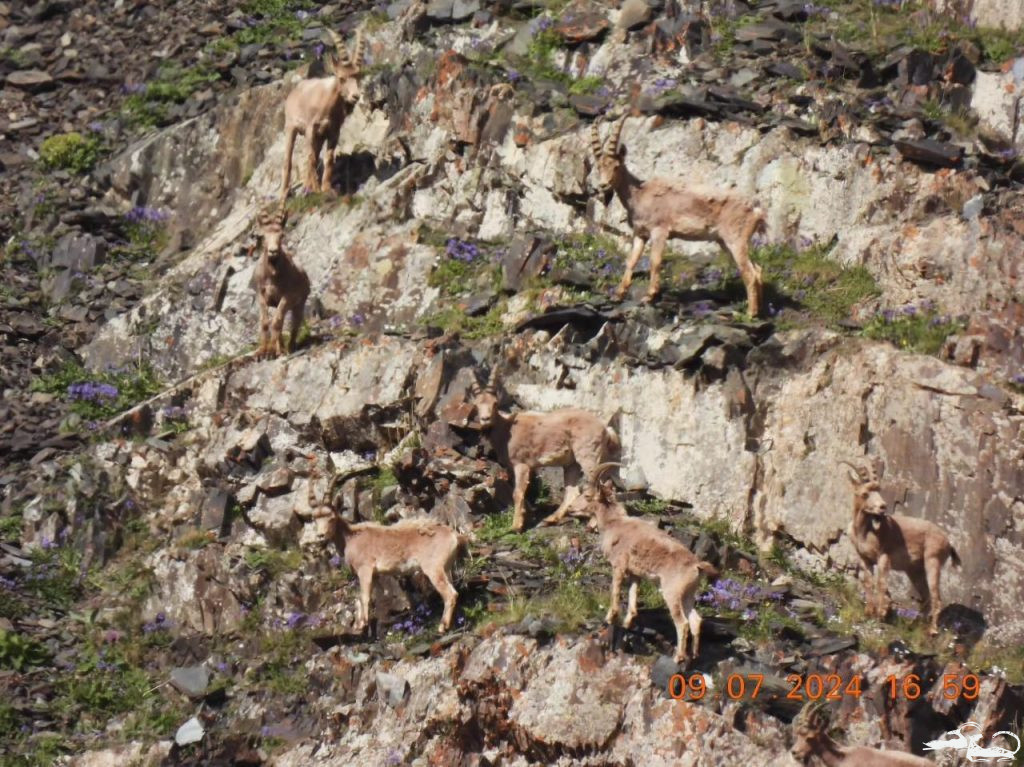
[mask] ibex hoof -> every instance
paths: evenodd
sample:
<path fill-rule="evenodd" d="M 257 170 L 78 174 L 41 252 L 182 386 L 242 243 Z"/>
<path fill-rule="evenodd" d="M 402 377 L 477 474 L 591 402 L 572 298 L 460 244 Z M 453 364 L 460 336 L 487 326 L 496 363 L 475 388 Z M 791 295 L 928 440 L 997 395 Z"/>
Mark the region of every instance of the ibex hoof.
<path fill-rule="evenodd" d="M 641 304 L 652 304 L 657 297 L 657 293 L 647 293 L 641 300 Z"/>

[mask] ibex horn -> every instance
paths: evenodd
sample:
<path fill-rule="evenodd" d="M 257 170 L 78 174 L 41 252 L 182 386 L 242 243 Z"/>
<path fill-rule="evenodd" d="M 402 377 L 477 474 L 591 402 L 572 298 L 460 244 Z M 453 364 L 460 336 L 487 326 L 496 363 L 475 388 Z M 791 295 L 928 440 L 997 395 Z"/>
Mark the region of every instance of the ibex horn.
<path fill-rule="evenodd" d="M 621 133 L 627 116 L 625 114 L 614 126 L 612 132 L 604 149 L 606 155 L 612 156 L 616 154 L 618 150 Z"/>
<path fill-rule="evenodd" d="M 492 368 L 488 378 L 487 383 L 485 388 L 493 392 L 495 391 L 498 379 L 498 365 L 496 364 Z"/>
<path fill-rule="evenodd" d="M 348 51 L 344 41 L 340 35 L 332 29 L 327 30 L 332 40 L 336 49 L 336 53 L 341 63 L 346 65 L 350 63 Z"/>
<path fill-rule="evenodd" d="M 590 483 L 592 487 L 596 487 L 602 475 L 611 468 L 624 466 L 623 464 L 618 462 L 604 462 L 595 467 L 591 476 Z"/>
<path fill-rule="evenodd" d="M 591 124 L 590 133 L 590 142 L 592 151 L 595 157 L 600 157 L 602 150 L 602 146 L 597 121 Z"/>
<path fill-rule="evenodd" d="M 813 726 L 823 724 L 825 708 L 825 703 L 819 700 L 810 703 L 799 713 L 806 723 Z"/>
<path fill-rule="evenodd" d="M 857 465 L 847 460 L 842 460 L 838 461 L 839 465 L 845 464 L 854 470 L 863 481 L 869 480 L 870 476 L 865 468 L 865 467 Z"/>
<path fill-rule="evenodd" d="M 356 37 L 355 52 L 353 57 L 350 61 L 351 64 L 358 69 L 361 69 L 363 59 L 365 43 L 361 27 L 357 32 Z"/>

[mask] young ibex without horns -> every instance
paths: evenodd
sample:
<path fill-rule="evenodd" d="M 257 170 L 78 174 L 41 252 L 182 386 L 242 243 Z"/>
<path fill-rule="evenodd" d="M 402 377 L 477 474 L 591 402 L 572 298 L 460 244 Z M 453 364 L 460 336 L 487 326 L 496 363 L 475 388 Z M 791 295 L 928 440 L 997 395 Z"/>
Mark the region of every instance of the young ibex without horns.
<path fill-rule="evenodd" d="M 630 578 L 627 612 L 623 624 L 628 629 L 637 614 L 637 577 L 656 579 L 676 629 L 677 641 L 674 659 L 678 664 L 698 656 L 701 624 L 701 617 L 695 606 L 701 572 L 713 577 L 719 573 L 711 563 L 699 560 L 684 544 L 649 522 L 628 516 L 625 507 L 616 500 L 614 487 L 610 481 L 602 483 L 600 478 L 604 471 L 619 464 L 605 463 L 597 467 L 586 490 L 571 503 L 570 512 L 592 515 L 600 532 L 601 549 L 612 565 L 611 597 L 606 622 L 613 623 L 618 617 L 621 586 L 625 579 Z M 687 635 L 692 633 L 692 657 L 687 654 Z"/>
<path fill-rule="evenodd" d="M 255 247 L 263 247 L 252 283 L 258 292 L 260 311 L 260 332 L 258 358 L 266 358 L 283 354 L 282 333 L 285 315 L 291 311 L 291 331 L 287 352 L 293 351 L 303 322 L 305 305 L 310 292 L 310 281 L 306 273 L 283 247 L 283 241 L 286 213 L 283 209 L 264 209 L 258 217 L 259 241 L 250 251 L 250 257 Z"/>
<path fill-rule="evenodd" d="M 595 158 L 599 189 L 608 204 L 613 193 L 617 194 L 626 212 L 633 234 L 633 244 L 622 279 L 615 292 L 615 299 L 622 300 L 631 283 L 633 271 L 647 243 L 651 241 L 650 282 L 645 301 L 652 301 L 660 290 L 660 269 L 667 240 L 672 237 L 688 240 L 709 240 L 718 242 L 730 252 L 739 270 L 746 289 L 749 315 L 760 315 L 763 289 L 760 267 L 749 259 L 749 238 L 765 224 L 761 209 L 732 193 L 655 177 L 645 182 L 632 175 L 625 165 L 625 147 L 620 145 L 621 133 L 626 117 L 615 124 L 607 141 L 602 144 L 596 122 L 591 127 L 591 148 Z"/>
<path fill-rule="evenodd" d="M 929 630 L 932 635 L 939 633 L 937 623 L 941 605 L 940 582 L 941 568 L 950 557 L 955 566 L 960 566 L 960 558 L 942 529 L 930 521 L 891 513 L 880 491 L 880 478 L 885 468 L 880 458 L 876 458 L 865 464 L 857 465 L 843 461 L 851 470 L 847 472 L 854 491 L 853 516 L 850 528 L 851 539 L 863 565 L 867 615 L 885 619 L 891 605 L 887 584 L 890 568 L 907 574 L 923 602 L 923 612 L 929 615 Z"/>
<path fill-rule="evenodd" d="M 309 144 L 309 149 L 305 185 L 310 190 L 329 194 L 332 190 L 332 173 L 336 148 L 342 123 L 361 94 L 359 82 L 364 43 L 361 29 L 357 34 L 355 52 L 350 57 L 343 39 L 332 30 L 328 30 L 336 46 L 336 54 L 328 56 L 328 64 L 333 74 L 327 77 L 306 79 L 298 83 L 288 96 L 285 105 L 285 146 L 282 191 L 282 201 L 287 199 L 290 183 L 292 156 L 296 135 L 302 132 Z M 322 176 L 318 185 L 316 167 L 321 149 L 325 144 L 326 151 Z"/>
<path fill-rule="evenodd" d="M 322 501 L 316 501 L 313 476 L 308 483 L 308 498 L 319 535 L 333 544 L 346 563 L 356 573 L 360 586 L 356 630 L 363 631 L 369 625 L 373 584 L 376 574 L 411 574 L 421 570 L 444 601 L 444 611 L 438 630 L 445 633 L 451 625 L 458 595 L 451 581 L 451 569 L 460 551 L 465 550 L 468 539 L 444 524 L 425 518 L 403 520 L 388 526 L 372 522 L 348 523 L 332 504 L 334 480 Z"/>
<path fill-rule="evenodd" d="M 525 521 L 525 498 L 532 470 L 548 466 L 563 467 L 565 496 L 557 510 L 542 521 L 542 525 L 555 524 L 563 519 L 570 503 L 580 492 L 580 483 L 590 476 L 596 467 L 620 449 L 619 439 L 614 430 L 591 412 L 578 409 L 561 409 L 546 413 L 529 411 L 506 413 L 499 411 L 496 389 L 496 378 L 493 374 L 484 390 L 475 384 L 469 392 L 480 426 L 488 431 L 499 462 L 512 470 L 514 483 L 514 505 L 513 528 L 518 531 L 523 529 Z"/>
<path fill-rule="evenodd" d="M 827 733 L 829 722 L 823 711 L 824 704 L 817 702 L 806 706 L 793 722 L 794 742 L 790 752 L 796 760 L 805 765 L 810 764 L 811 757 L 816 757 L 828 767 L 934 767 L 934 763 L 925 758 L 904 752 L 876 749 L 864 746 L 840 746 Z"/>

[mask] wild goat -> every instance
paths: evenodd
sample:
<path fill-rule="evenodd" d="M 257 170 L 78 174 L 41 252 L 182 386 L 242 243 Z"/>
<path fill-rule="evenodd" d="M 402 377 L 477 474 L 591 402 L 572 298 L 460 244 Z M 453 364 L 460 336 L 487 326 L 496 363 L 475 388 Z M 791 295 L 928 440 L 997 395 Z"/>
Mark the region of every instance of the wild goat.
<path fill-rule="evenodd" d="M 319 535 L 333 544 L 359 578 L 360 598 L 357 607 L 356 631 L 363 631 L 369 624 L 373 583 L 376 574 L 409 574 L 421 570 L 442 598 L 445 608 L 438 630 L 445 633 L 451 625 L 458 595 L 450 579 L 451 568 L 461 550 L 465 550 L 468 539 L 444 524 L 428 519 L 407 519 L 388 526 L 370 522 L 350 523 L 334 508 L 330 489 L 321 503 L 315 500 L 313 475 L 309 481 L 308 496 Z"/>
<path fill-rule="evenodd" d="M 311 190 L 329 194 L 332 190 L 332 174 L 335 152 L 342 123 L 361 94 L 359 81 L 363 51 L 363 41 L 361 29 L 357 34 L 355 53 L 350 57 L 343 41 L 333 30 L 328 30 L 336 46 L 337 54 L 328 56 L 328 64 L 334 75 L 326 77 L 306 79 L 298 83 L 288 96 L 285 105 L 285 127 L 286 141 L 284 157 L 282 200 L 287 200 L 290 183 L 292 156 L 296 135 L 301 132 L 309 143 L 309 150 L 305 186 Z M 326 143 L 326 151 L 322 176 L 318 186 L 316 168 L 321 149 Z"/>
<path fill-rule="evenodd" d="M 249 250 L 250 258 L 256 246 L 262 245 L 262 253 L 253 277 L 253 284 L 259 296 L 260 314 L 260 337 L 257 358 L 279 356 L 284 353 L 281 339 L 285 315 L 291 311 L 291 333 L 288 346 L 289 353 L 294 350 L 303 321 L 305 304 L 310 292 L 310 281 L 307 274 L 284 248 L 282 243 L 286 218 L 286 211 L 265 209 L 260 214 L 258 220 L 259 232 L 257 245 Z"/>
<path fill-rule="evenodd" d="M 749 315 L 756 316 L 761 312 L 762 290 L 761 268 L 750 260 L 748 253 L 750 236 L 764 226 L 763 211 L 733 193 L 692 185 L 685 186 L 667 179 L 655 178 L 644 182 L 632 175 L 625 165 L 625 147 L 620 145 L 620 136 L 626 117 L 613 126 L 609 140 L 602 146 L 596 122 L 591 127 L 591 147 L 595 157 L 599 189 L 607 206 L 613 192 L 617 194 L 625 210 L 634 238 L 623 276 L 614 294 L 617 301 L 624 297 L 631 283 L 633 271 L 649 238 L 651 242 L 650 283 L 644 302 L 651 302 L 660 290 L 660 271 L 664 250 L 669 236 L 690 240 L 713 240 L 724 246 L 731 254 L 738 267 L 746 289 Z"/>
<path fill-rule="evenodd" d="M 884 469 L 882 461 L 877 458 L 872 462 L 859 466 L 842 461 L 852 469 L 847 473 L 854 489 L 853 517 L 850 529 L 851 538 L 863 565 L 867 615 L 885 619 L 891 605 L 887 584 L 890 568 L 907 574 L 923 602 L 923 612 L 929 615 L 931 635 L 939 633 L 937 623 L 941 605 L 940 582 L 941 569 L 949 557 L 955 566 L 960 566 L 960 558 L 942 529 L 930 521 L 890 513 L 881 493 L 879 481 Z M 872 574 L 876 580 L 872 587 Z"/>
<path fill-rule="evenodd" d="M 475 384 L 469 393 L 481 427 L 489 431 L 494 449 L 500 463 L 512 469 L 514 482 L 514 505 L 513 528 L 519 532 L 524 528 L 525 498 L 532 470 L 545 466 L 563 466 L 565 493 L 563 501 L 555 512 L 542 521 L 542 525 L 554 524 L 564 519 L 569 503 L 580 493 L 580 481 L 621 446 L 615 431 L 590 412 L 578 409 L 561 409 L 546 413 L 529 411 L 508 413 L 499 411 L 494 376 L 482 390 Z"/>
<path fill-rule="evenodd" d="M 621 585 L 626 577 L 631 580 L 628 598 L 628 608 L 623 625 L 628 628 L 637 614 L 637 577 L 656 579 L 675 626 L 677 637 L 675 660 L 679 664 L 698 656 L 701 622 L 695 603 L 701 572 L 713 577 L 719 573 L 711 563 L 699 560 L 684 544 L 649 522 L 628 516 L 625 508 L 616 499 L 611 481 L 600 483 L 600 476 L 607 469 L 618 464 L 606 463 L 596 467 L 586 490 L 571 503 L 570 511 L 592 515 L 601 534 L 601 549 L 612 565 L 612 582 L 610 604 L 605 620 L 612 624 L 618 616 Z M 692 632 L 692 656 L 687 656 L 687 634 Z"/>
<path fill-rule="evenodd" d="M 805 765 L 809 764 L 812 757 L 816 756 L 828 767 L 934 767 L 934 763 L 924 758 L 908 753 L 889 750 L 881 750 L 863 746 L 848 747 L 837 744 L 827 733 L 828 721 L 823 712 L 823 703 L 818 702 L 806 706 L 793 722 L 794 741 L 791 752 L 795 759 Z"/>

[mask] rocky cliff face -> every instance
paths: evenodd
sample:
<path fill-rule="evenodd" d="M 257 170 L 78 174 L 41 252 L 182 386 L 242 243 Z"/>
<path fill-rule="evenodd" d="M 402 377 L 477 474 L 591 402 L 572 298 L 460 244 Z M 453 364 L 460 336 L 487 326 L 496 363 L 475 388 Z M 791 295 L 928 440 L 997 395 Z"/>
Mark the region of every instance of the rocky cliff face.
<path fill-rule="evenodd" d="M 94 133 L 42 146 L 57 95 L 71 101 L 104 84 L 111 51 L 90 41 L 105 28 L 136 44 L 172 22 L 152 5 L 73 10 L 66 43 L 53 29 L 60 2 L 0 11 L 5 92 L 15 95 L 10 170 L 3 317 L 5 384 L 0 448 L 9 459 L 0 516 L 0 679 L 12 702 L 0 704 L 0 754 L 84 765 L 129 759 L 148 764 L 789 764 L 789 723 L 808 695 L 787 696 L 789 675 L 863 679 L 863 695 L 844 694 L 831 707 L 849 742 L 909 750 L 973 717 L 991 734 L 1021 715 L 1022 378 L 1017 70 L 1013 33 L 964 28 L 964 13 L 985 26 L 986 8 L 874 8 L 859 34 L 840 22 L 860 9 L 765 3 L 747 15 L 630 1 L 550 9 L 442 3 L 369 9 L 296 2 L 252 2 L 221 17 L 187 5 L 156 70 L 139 58 L 138 75 L 53 123 Z M 627 631 L 602 625 L 610 579 L 594 533 L 579 524 L 511 531 L 509 477 L 474 422 L 466 391 L 498 370 L 506 406 L 538 410 L 583 406 L 609 420 L 621 437 L 625 500 L 724 571 L 702 590 L 704 650 L 688 671 L 669 662 L 674 632 L 655 589 L 643 592 L 639 626 Z M 321 67 L 325 28 L 367 30 L 365 94 L 340 134 L 336 195 L 294 194 L 286 240 L 314 286 L 300 350 L 278 360 L 256 362 L 253 226 L 257 211 L 274 198 L 283 160 L 282 101 L 295 79 Z M 622 136 L 631 172 L 729 189 L 759 202 L 768 225 L 753 254 L 766 271 L 768 317 L 751 322 L 734 268 L 712 243 L 671 242 L 663 297 L 652 306 L 609 301 L 630 235 L 622 204 L 595 196 L 587 136 L 591 120 L 628 113 Z M 348 515 L 385 521 L 426 512 L 473 537 L 459 574 L 458 628 L 436 635 L 439 599 L 415 579 L 381 578 L 373 637 L 353 636 L 355 579 L 319 542 L 308 515 L 315 466 L 348 476 L 337 497 Z M 883 494 L 896 512 L 933 521 L 947 531 L 963 565 L 943 571 L 942 635 L 927 638 L 906 576 L 890 576 L 897 607 L 887 623 L 866 617 L 848 532 L 853 494 L 840 460 L 884 459 Z M 534 521 L 562 496 L 561 474 L 547 469 L 531 491 Z M 979 694 L 943 697 L 943 680 L 972 674 Z M 915 674 L 922 696 L 889 695 L 889 680 Z M 699 700 L 671 686 L 676 672 L 703 685 Z M 759 676 L 766 686 L 758 697 L 735 684 Z"/>

